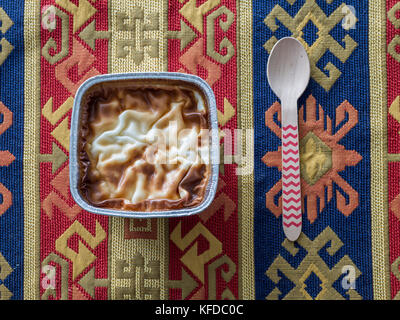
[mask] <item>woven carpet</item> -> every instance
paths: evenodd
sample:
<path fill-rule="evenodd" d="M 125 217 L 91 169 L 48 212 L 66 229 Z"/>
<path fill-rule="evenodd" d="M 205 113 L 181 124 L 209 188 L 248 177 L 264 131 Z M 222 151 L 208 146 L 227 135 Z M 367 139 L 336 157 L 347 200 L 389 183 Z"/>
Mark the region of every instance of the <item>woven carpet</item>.
<path fill-rule="evenodd" d="M 357 1 L 327 0 L 134 0 L 0 0 L 0 299 L 395 299 L 400 298 L 400 126 L 400 2 L 392 0 Z M 216 93 L 222 150 L 219 185 L 215 199 L 208 209 L 197 216 L 169 219 L 126 219 L 95 215 L 84 211 L 73 201 L 69 189 L 69 144 L 71 111 L 76 91 L 87 78 L 100 74 L 142 71 L 175 71 L 195 74 L 205 79 Z M 296 243 L 286 241 L 282 230 L 280 104 L 268 85 L 266 71 L 268 56 L 277 39 L 291 35 L 302 42 L 308 53 L 311 65 L 311 82 L 299 102 L 299 125 L 303 214 L 303 232 Z"/>

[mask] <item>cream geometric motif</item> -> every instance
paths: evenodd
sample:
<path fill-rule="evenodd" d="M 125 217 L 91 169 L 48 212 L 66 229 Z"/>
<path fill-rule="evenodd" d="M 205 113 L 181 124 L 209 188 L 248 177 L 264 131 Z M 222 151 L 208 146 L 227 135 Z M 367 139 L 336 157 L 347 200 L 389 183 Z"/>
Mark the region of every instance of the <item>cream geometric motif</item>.
<path fill-rule="evenodd" d="M 68 98 L 53 112 L 53 99 L 51 96 L 42 109 L 42 114 L 52 125 L 56 125 L 56 124 L 68 111 L 72 109 L 74 100 L 72 96 Z M 52 130 L 51 135 L 69 152 L 69 135 L 70 131 L 69 126 L 69 120 L 67 116 L 57 127 Z"/>
<path fill-rule="evenodd" d="M 400 2 L 397 2 L 388 12 L 388 17 L 389 21 L 393 24 L 396 29 L 399 29 L 400 27 L 400 19 L 397 18 L 396 15 L 397 12 L 400 11 Z"/>
<path fill-rule="evenodd" d="M 189 44 L 197 37 L 196 33 L 186 24 L 184 20 L 180 20 L 180 30 L 176 31 L 172 30 L 167 31 L 166 36 L 167 38 L 172 39 L 180 39 L 180 50 L 183 51 L 186 47 Z"/>
<path fill-rule="evenodd" d="M 95 275 L 95 267 L 92 267 L 78 282 L 92 298 L 95 299 L 95 288 L 100 287 L 107 287 L 107 289 L 110 285 L 110 280 L 108 279 L 96 278 Z"/>
<path fill-rule="evenodd" d="M 343 245 L 343 243 L 331 228 L 327 227 L 324 231 L 317 236 L 314 240 L 310 240 L 303 232 L 298 240 L 297 244 L 304 249 L 307 253 L 297 268 L 294 268 L 291 259 L 285 260 L 281 254 L 276 258 L 264 274 L 277 285 L 273 291 L 265 299 L 297 299 L 301 300 L 314 298 L 307 292 L 306 280 L 314 273 L 321 282 L 320 287 L 321 289 L 314 299 L 344 300 L 346 298 L 336 290 L 332 285 L 343 275 L 342 271 L 344 267 L 351 266 L 355 271 L 355 283 L 361 272 L 347 255 L 344 255 L 337 264 L 330 269 L 328 265 L 320 255 L 323 249 L 330 256 L 334 258 L 338 251 Z M 278 284 L 281 278 L 279 272 L 283 273 L 286 278 L 293 283 L 294 287 L 283 297 L 281 297 L 282 292 L 278 289 Z M 294 258 L 300 249 L 295 247 L 294 243 L 285 239 L 281 246 Z M 346 294 L 351 299 L 361 299 L 361 297 L 355 289 L 347 289 Z"/>
<path fill-rule="evenodd" d="M 397 257 L 393 262 L 391 265 L 391 271 L 392 273 L 399 282 L 400 280 L 400 257 Z M 400 300 L 400 291 L 398 291 L 396 295 L 393 298 L 393 300 Z"/>
<path fill-rule="evenodd" d="M 1 47 L 0 54 L 0 66 L 2 65 L 9 55 L 14 48 L 13 45 L 10 44 L 7 39 L 3 38 L 0 41 L 0 49 Z M 6 13 L 3 9 L 4 8 L 0 7 L 0 31 L 3 35 L 4 34 L 11 28 L 14 23 L 13 22 Z"/>
<path fill-rule="evenodd" d="M 301 139 L 300 144 L 300 159 L 301 175 L 304 180 L 306 180 L 309 185 L 314 185 L 332 166 L 332 150 L 311 131 L 305 137 Z"/>
<path fill-rule="evenodd" d="M 76 219 L 73 224 L 56 240 L 55 244 L 56 250 L 72 262 L 72 279 L 74 280 L 88 267 L 94 262 L 97 258 L 91 250 L 93 250 L 105 239 L 107 235 L 100 223 L 96 220 L 95 227 L 95 235 L 92 234 Z M 79 240 L 77 251 L 69 247 L 69 240 L 74 234 L 78 235 L 82 240 Z"/>
<path fill-rule="evenodd" d="M 349 11 L 347 6 L 343 3 L 328 17 L 315 1 L 317 0 L 306 0 L 304 4 L 294 17 L 290 16 L 281 6 L 276 5 L 263 21 L 269 27 L 272 32 L 276 32 L 279 27 L 276 22 L 278 19 L 292 34 L 291 36 L 297 38 L 304 46 L 309 56 L 311 68 L 311 77 L 327 91 L 329 91 L 333 85 L 338 79 L 342 73 L 334 64 L 330 62 L 324 67 L 324 71 L 328 72 L 328 76 L 316 66 L 324 54 L 329 51 L 339 59 L 343 63 L 345 63 L 358 45 L 347 33 L 341 41 L 345 44 L 344 47 L 330 35 L 331 30 L 338 24 L 339 24 Z M 310 47 L 303 37 L 303 30 L 310 21 L 318 28 L 317 34 L 318 38 Z M 274 35 L 264 44 L 264 48 L 270 53 L 274 45 L 278 40 Z"/>
<path fill-rule="evenodd" d="M 181 280 L 169 280 L 165 283 L 168 288 L 172 288 L 181 289 L 181 299 L 184 300 L 186 299 L 188 295 L 192 293 L 198 286 L 198 285 L 197 281 L 192 278 L 184 268 L 182 268 Z"/>
<path fill-rule="evenodd" d="M 217 117 L 219 125 L 222 127 L 235 115 L 236 111 L 235 109 L 227 98 L 224 98 L 224 109 L 222 113 L 220 110 L 217 110 Z"/>
<path fill-rule="evenodd" d="M 12 294 L 8 289 L 2 282 L 13 272 L 13 270 L 4 257 L 0 252 L 0 300 L 9 300 L 12 296 Z"/>
<path fill-rule="evenodd" d="M 125 58 L 130 57 L 136 65 L 140 65 L 143 62 L 145 53 L 152 58 L 159 58 L 159 39 L 152 39 L 147 37 L 146 34 L 150 32 L 159 30 L 159 13 L 148 13 L 146 18 L 147 22 L 145 20 L 144 10 L 139 7 L 133 7 L 131 11 L 130 16 L 124 13 L 120 12 L 116 15 L 117 30 L 120 31 L 129 32 L 130 38 L 126 39 L 118 39 L 116 42 L 117 45 L 116 50 L 116 56 L 119 58 Z"/>
<path fill-rule="evenodd" d="M 400 44 L 400 37 L 399 35 L 395 35 L 391 41 L 388 46 L 388 52 L 396 61 L 400 63 L 400 55 L 397 50 L 397 48 Z"/>
<path fill-rule="evenodd" d="M 391 267 L 391 271 L 396 278 L 396 279 L 400 281 L 400 268 L 399 270 L 400 264 L 400 257 L 399 257 L 392 263 Z M 400 292 L 399 290 L 395 296 L 394 296 L 393 300 L 400 300 Z"/>
<path fill-rule="evenodd" d="M 57 297 L 61 300 L 68 300 L 69 288 L 68 279 L 70 271 L 69 262 L 56 253 L 52 252 L 42 261 L 41 266 L 42 273 L 44 273 L 44 267 L 52 265 L 55 269 L 54 274 L 46 274 L 42 279 L 41 283 L 41 287 L 44 291 L 41 297 L 42 300 L 48 300 L 53 299 L 54 301 Z M 52 283 L 47 283 L 47 279 L 48 280 L 56 281 L 56 278 L 59 279 L 59 285 L 56 286 L 50 285 Z"/>
<path fill-rule="evenodd" d="M 97 31 L 96 28 L 96 22 L 94 19 L 90 24 L 79 33 L 79 37 L 85 42 L 95 51 L 95 47 L 96 39 L 109 38 L 111 34 L 111 31 L 101 31 L 103 30 Z"/>
<path fill-rule="evenodd" d="M 64 9 L 69 12 L 73 15 L 73 31 L 74 33 L 92 17 L 97 11 L 91 4 L 88 0 L 79 0 L 79 4 L 78 6 L 69 0 L 56 0 L 56 3 Z"/>
<path fill-rule="evenodd" d="M 234 46 L 230 40 L 226 37 L 221 40 L 219 44 L 219 53 L 215 49 L 216 45 L 215 40 L 216 30 L 215 22 L 221 16 L 225 16 L 226 21 L 219 20 L 219 27 L 226 33 L 233 23 L 234 23 L 235 17 L 234 13 L 224 6 L 222 6 L 207 16 L 207 54 L 211 57 L 218 62 L 222 64 L 226 64 L 233 56 L 235 52 Z M 226 54 L 221 54 L 222 50 L 226 50 Z"/>
<path fill-rule="evenodd" d="M 236 273 L 237 269 L 236 264 L 226 255 L 224 255 L 219 258 L 213 262 L 208 265 L 208 300 L 216 300 L 220 297 L 217 297 L 217 270 L 220 270 L 222 279 L 228 284 Z M 236 300 L 235 296 L 230 289 L 226 285 L 226 288 L 222 291 L 221 298 L 223 300 Z M 224 265 L 226 266 L 225 270 L 219 268 Z"/>
<path fill-rule="evenodd" d="M 61 29 L 61 42 L 59 46 L 55 39 L 51 37 L 47 41 L 42 48 L 42 55 L 49 63 L 53 65 L 68 56 L 69 50 L 69 18 L 68 14 L 56 7 L 53 7 L 54 9 L 55 16 L 58 17 L 61 22 Z M 53 33 L 54 29 L 49 29 L 49 32 Z M 50 54 L 51 51 L 58 52 Z"/>
<path fill-rule="evenodd" d="M 203 283 L 205 283 L 205 268 L 207 263 L 222 253 L 222 244 L 219 239 L 215 237 L 211 231 L 209 230 L 200 222 L 184 235 L 182 235 L 182 222 L 179 222 L 175 229 L 171 232 L 170 237 L 171 241 L 183 252 L 185 251 L 185 253 L 180 259 L 183 264 Z M 208 241 L 208 249 L 199 254 L 197 239 L 198 240 L 199 236 Z M 189 246 L 190 248 L 186 250 Z"/>
<path fill-rule="evenodd" d="M 149 299 L 160 299 L 160 261 L 151 261 L 145 262 L 145 258 L 140 254 L 136 254 L 129 260 L 118 260 L 116 263 L 116 278 L 117 282 L 116 293 L 117 300 L 126 299 L 132 300 L 136 299 L 140 300 Z"/>
<path fill-rule="evenodd" d="M 389 114 L 395 119 L 399 122 L 400 122 L 400 96 L 397 96 L 389 108 Z"/>
<path fill-rule="evenodd" d="M 203 32 L 203 21 L 204 17 L 208 12 L 212 10 L 220 4 L 221 0 L 207 0 L 202 2 L 204 3 L 197 5 L 198 0 L 189 0 L 178 12 L 184 17 L 202 34 Z"/>
<path fill-rule="evenodd" d="M 397 52 L 397 48 L 400 44 L 400 39 L 399 35 L 395 35 L 391 41 L 388 45 L 388 49 L 387 50 L 390 55 L 398 62 L 400 63 L 400 55 L 398 51 Z M 400 29 L 400 19 L 398 19 L 396 15 L 400 10 L 400 2 L 397 2 L 388 12 L 388 19 L 393 25 L 396 29 Z"/>

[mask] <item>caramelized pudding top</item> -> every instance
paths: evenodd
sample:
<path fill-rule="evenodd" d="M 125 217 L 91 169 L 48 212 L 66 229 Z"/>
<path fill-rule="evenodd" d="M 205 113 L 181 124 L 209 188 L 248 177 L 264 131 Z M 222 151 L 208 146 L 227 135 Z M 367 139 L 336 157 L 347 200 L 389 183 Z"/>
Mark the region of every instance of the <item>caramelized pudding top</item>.
<path fill-rule="evenodd" d="M 95 206 L 124 210 L 143 211 L 154 211 L 192 207 L 199 204 L 203 200 L 210 173 L 209 156 L 210 142 L 208 116 L 208 110 L 203 94 L 195 87 L 183 82 L 161 83 L 126 81 L 119 82 L 111 81 L 93 86 L 87 91 L 82 102 L 80 141 L 79 145 L 80 175 L 80 192 L 89 203 Z"/>

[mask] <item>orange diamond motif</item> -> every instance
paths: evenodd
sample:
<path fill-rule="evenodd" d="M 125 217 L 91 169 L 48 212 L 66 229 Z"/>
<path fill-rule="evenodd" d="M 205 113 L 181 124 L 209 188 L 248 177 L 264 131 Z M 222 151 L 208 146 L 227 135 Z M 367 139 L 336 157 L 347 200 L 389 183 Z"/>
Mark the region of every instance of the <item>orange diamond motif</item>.
<path fill-rule="evenodd" d="M 316 103 L 316 99 L 310 94 L 306 102 L 306 117 L 301 117 L 304 113 L 304 105 L 299 109 L 299 129 L 302 201 L 303 210 L 306 202 L 308 220 L 313 223 L 326 206 L 325 199 L 325 193 L 329 203 L 333 197 L 333 184 L 337 185 L 342 191 L 336 190 L 336 205 L 338 210 L 347 217 L 359 206 L 359 194 L 338 174 L 348 166 L 355 166 L 362 160 L 362 156 L 354 150 L 347 150 L 339 142 L 358 122 L 358 111 L 346 100 L 336 108 L 336 128 L 347 119 L 345 123 L 333 134 L 332 120 L 326 115 L 326 130 L 324 124 L 325 113 L 322 107 Z M 281 179 L 266 194 L 266 207 L 278 218 L 282 211 L 282 200 L 280 195 L 278 203 L 274 200 L 283 188 Z M 279 126 L 274 120 L 274 115 L 280 122 L 281 112 L 280 104 L 276 101 L 265 113 L 266 126 L 274 132 L 277 136 L 281 138 L 281 130 Z M 276 151 L 267 152 L 261 160 L 269 167 L 277 167 L 280 172 L 282 170 L 281 159 L 281 147 Z M 316 205 L 319 200 L 319 209 Z"/>

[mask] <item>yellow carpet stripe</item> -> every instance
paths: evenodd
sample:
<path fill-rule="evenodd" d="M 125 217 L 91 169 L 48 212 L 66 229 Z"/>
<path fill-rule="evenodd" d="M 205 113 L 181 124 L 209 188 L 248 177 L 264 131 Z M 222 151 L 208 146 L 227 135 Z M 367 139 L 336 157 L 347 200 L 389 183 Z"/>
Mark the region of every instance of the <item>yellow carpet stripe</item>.
<path fill-rule="evenodd" d="M 166 71 L 167 47 L 166 31 L 167 26 L 166 15 L 168 8 L 168 0 L 148 1 L 144 0 L 128 1 L 110 0 L 108 9 L 110 13 L 109 26 L 111 33 L 109 48 L 109 73 L 132 72 L 149 72 Z M 117 299 L 116 290 L 117 287 L 125 287 L 129 285 L 124 279 L 117 279 L 117 268 L 119 261 L 124 260 L 128 262 L 136 254 L 141 254 L 144 258 L 145 266 L 149 262 L 156 261 L 160 263 L 160 280 L 146 280 L 146 285 L 160 288 L 160 299 L 168 299 L 168 291 L 166 287 L 166 282 L 168 263 L 168 223 L 167 219 L 157 219 L 157 240 L 147 239 L 124 239 L 124 219 L 120 218 L 109 218 L 110 245 L 109 268 L 111 268 L 111 299 Z M 139 23 L 149 23 L 151 18 L 154 14 L 158 14 L 158 30 L 152 30 L 146 31 L 145 35 L 141 34 L 139 28 L 134 35 L 131 31 L 121 30 L 121 26 L 118 23 L 118 15 L 123 14 L 130 18 L 134 9 L 135 11 L 138 7 L 144 10 L 144 20 Z M 137 47 L 141 45 L 144 36 L 149 39 L 158 39 L 158 57 L 151 57 L 149 54 L 149 48 L 144 48 L 144 53 L 143 60 L 139 63 L 132 58 L 132 48 L 125 47 L 125 51 L 129 54 L 125 57 L 118 56 L 121 51 L 121 42 L 135 38 Z M 129 24 L 133 20 L 127 18 L 124 23 Z M 146 266 L 145 268 L 147 273 L 149 271 Z"/>
<path fill-rule="evenodd" d="M 37 155 L 39 155 L 40 111 L 40 1 L 34 0 L 25 1 L 24 16 L 24 50 L 25 58 L 24 109 L 24 147 L 23 170 L 24 184 L 23 188 L 24 192 L 24 300 L 39 299 L 40 261 L 40 210 L 39 187 L 39 167 Z"/>
<path fill-rule="evenodd" d="M 400 154 L 388 154 L 388 162 L 400 162 Z"/>
<path fill-rule="evenodd" d="M 386 71 L 386 22 L 386 5 L 384 0 L 369 1 L 369 52 L 370 74 L 370 105 L 371 135 L 371 220 L 373 279 L 374 299 L 390 299 L 390 281 L 388 235 L 388 214 L 387 203 L 388 199 L 387 186 L 387 94 Z"/>
<path fill-rule="evenodd" d="M 238 208 L 239 220 L 239 298 L 247 300 L 255 299 L 255 279 L 254 256 L 254 228 L 253 224 L 254 218 L 254 174 L 252 170 L 251 174 L 238 176 L 239 182 L 239 210 Z M 241 129 L 253 129 L 253 95 L 252 42 L 253 37 L 252 22 L 252 1 L 248 0 L 238 1 L 237 15 L 238 27 L 237 43 L 238 69 L 238 101 L 237 105 L 238 113 L 238 127 Z M 246 155 L 250 162 L 254 165 L 254 149 L 251 153 Z"/>

